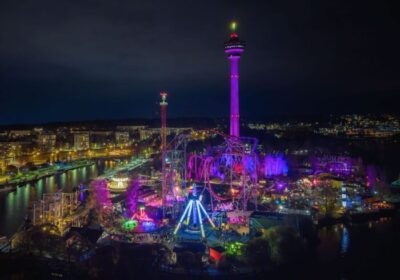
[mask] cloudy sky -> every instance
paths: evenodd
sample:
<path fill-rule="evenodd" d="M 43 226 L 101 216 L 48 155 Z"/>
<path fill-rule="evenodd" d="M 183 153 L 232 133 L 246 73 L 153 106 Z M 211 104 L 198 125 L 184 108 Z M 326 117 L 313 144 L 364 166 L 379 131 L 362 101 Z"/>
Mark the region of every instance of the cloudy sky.
<path fill-rule="evenodd" d="M 43 122 L 77 120 L 135 118 L 140 117 L 153 118 L 158 116 L 159 91 L 169 91 L 170 116 L 227 116 L 229 112 L 229 65 L 223 50 L 223 43 L 229 36 L 228 24 L 232 19 L 237 20 L 239 36 L 246 41 L 246 50 L 241 59 L 240 80 L 241 115 L 248 118 L 268 119 L 272 116 L 351 112 L 399 112 L 397 100 L 400 96 L 400 20 L 393 5 L 385 1 L 285 1 L 234 1 L 180 1 L 56 0 L 1 0 L 0 7 L 0 123 Z"/>

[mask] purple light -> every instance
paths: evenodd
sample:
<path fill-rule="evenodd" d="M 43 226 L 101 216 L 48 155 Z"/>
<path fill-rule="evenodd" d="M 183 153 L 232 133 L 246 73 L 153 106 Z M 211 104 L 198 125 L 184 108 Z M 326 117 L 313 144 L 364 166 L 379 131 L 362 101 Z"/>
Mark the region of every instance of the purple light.
<path fill-rule="evenodd" d="M 286 162 L 281 155 L 275 155 L 277 156 L 271 155 L 267 155 L 264 159 L 264 176 L 267 177 L 275 176 L 280 175 L 286 175 L 288 172 L 288 167 Z"/>
<path fill-rule="evenodd" d="M 340 175 L 348 176 L 352 174 L 353 170 L 353 165 L 354 161 L 353 159 L 349 157 L 335 156 L 324 156 L 326 157 L 313 158 L 311 159 L 313 166 L 314 170 L 314 174 L 318 174 L 324 172 L 328 172 Z"/>
<path fill-rule="evenodd" d="M 233 136 L 239 137 L 240 136 L 239 125 L 239 117 L 240 119 L 239 110 L 239 61 L 240 57 L 238 56 L 230 56 L 229 58 L 231 66 L 231 105 L 230 112 L 231 110 L 230 121 L 230 135 Z"/>
<path fill-rule="evenodd" d="M 214 161 L 210 168 L 210 173 L 211 177 L 219 178 L 220 180 L 224 180 L 225 178 L 224 174 L 220 171 L 219 166 L 220 168 L 220 162 L 224 162 L 223 161 L 222 159 L 218 159 Z"/>
<path fill-rule="evenodd" d="M 327 169 L 331 172 L 344 175 L 350 175 L 351 173 L 351 162 L 347 163 L 348 162 L 332 162 L 327 165 L 328 166 Z"/>
<path fill-rule="evenodd" d="M 251 174 L 252 178 L 253 177 L 257 175 L 257 158 L 254 158 L 250 156 L 245 156 L 243 160 L 244 161 L 244 165 L 245 171 L 247 174 Z"/>
<path fill-rule="evenodd" d="M 156 226 L 154 222 L 149 221 L 145 221 L 140 224 L 143 230 L 143 231 L 147 232 L 152 231 L 156 229 Z"/>
<path fill-rule="evenodd" d="M 191 155 L 188 162 L 188 166 L 187 179 L 192 179 L 198 181 L 199 181 L 203 178 L 204 174 L 204 168 L 206 159 L 202 156 L 201 156 L 194 154 L 195 155 Z"/>
<path fill-rule="evenodd" d="M 276 190 L 280 192 L 286 191 L 284 190 L 287 189 L 287 183 L 285 182 L 280 182 L 282 181 L 276 183 Z"/>
<path fill-rule="evenodd" d="M 111 206 L 110 194 L 108 189 L 107 182 L 107 181 L 103 179 L 99 179 L 92 182 L 93 189 L 93 193 L 95 200 L 100 208 L 108 207 Z"/>
<path fill-rule="evenodd" d="M 375 185 L 377 178 L 376 170 L 374 166 L 370 165 L 368 165 L 367 168 L 367 186 L 371 188 L 373 188 Z"/>
<path fill-rule="evenodd" d="M 138 196 L 140 185 L 138 181 L 136 180 L 132 180 L 134 181 L 131 181 L 129 186 L 126 192 L 126 205 L 129 212 L 128 215 L 129 217 L 133 215 L 137 210 L 137 206 Z"/>
<path fill-rule="evenodd" d="M 79 195 L 79 200 L 82 204 L 84 202 L 85 198 L 84 192 L 82 190 Z"/>
<path fill-rule="evenodd" d="M 239 118 L 240 120 L 239 111 L 239 62 L 241 54 L 244 52 L 244 42 L 240 41 L 237 34 L 235 32 L 235 36 L 231 37 L 229 41 L 225 43 L 225 53 L 228 54 L 228 58 L 230 62 L 230 89 L 231 93 L 230 96 L 231 100 L 230 109 L 230 136 L 240 137 L 239 124 Z"/>

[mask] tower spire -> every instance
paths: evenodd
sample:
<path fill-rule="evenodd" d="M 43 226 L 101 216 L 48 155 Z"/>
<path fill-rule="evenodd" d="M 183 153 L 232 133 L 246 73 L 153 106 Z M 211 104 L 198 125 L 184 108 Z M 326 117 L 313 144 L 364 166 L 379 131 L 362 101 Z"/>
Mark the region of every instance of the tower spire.
<path fill-rule="evenodd" d="M 230 28 L 232 32 L 236 32 L 237 23 L 234 21 L 233 20 L 230 24 Z"/>
<path fill-rule="evenodd" d="M 227 55 L 230 62 L 230 120 L 230 136 L 240 137 L 240 126 L 239 103 L 239 61 L 242 53 L 244 52 L 245 46 L 244 42 L 240 40 L 236 32 L 237 24 L 234 20 L 230 25 L 232 33 L 231 33 L 229 41 L 225 42 L 224 46 L 224 50 Z"/>

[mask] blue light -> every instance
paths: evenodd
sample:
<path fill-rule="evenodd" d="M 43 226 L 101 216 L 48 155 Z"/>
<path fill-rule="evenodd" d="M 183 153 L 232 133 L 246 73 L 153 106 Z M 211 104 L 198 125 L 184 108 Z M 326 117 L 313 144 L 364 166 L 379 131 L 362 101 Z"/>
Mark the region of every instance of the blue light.
<path fill-rule="evenodd" d="M 349 238 L 349 233 L 346 227 L 344 227 L 342 232 L 341 241 L 341 254 L 345 254 L 347 253 L 350 241 Z"/>
<path fill-rule="evenodd" d="M 190 200 L 189 204 L 187 205 L 183 214 L 181 217 L 179 222 L 177 226 L 174 231 L 174 235 L 176 234 L 181 226 L 182 223 L 186 215 L 189 210 L 190 206 L 193 204 L 193 200 Z"/>
<path fill-rule="evenodd" d="M 145 221 L 141 223 L 142 226 L 145 231 L 150 231 L 154 230 L 156 226 L 153 222 L 149 221 Z"/>
<path fill-rule="evenodd" d="M 207 213 L 202 204 L 200 203 L 197 204 L 201 207 L 202 210 L 205 214 L 208 220 L 213 227 L 214 229 L 215 227 L 215 225 L 208 214 Z"/>
<path fill-rule="evenodd" d="M 204 238 L 205 236 L 203 225 L 201 214 L 199 205 L 199 201 L 196 201 L 197 211 L 200 225 L 202 237 Z"/>
<path fill-rule="evenodd" d="M 205 233 L 204 229 L 202 211 L 204 215 L 208 220 L 214 229 L 215 225 L 204 208 L 199 199 L 190 199 L 173 233 L 176 235 L 186 217 L 186 219 L 185 224 L 188 225 L 191 220 L 193 224 L 195 224 L 199 223 L 202 237 L 205 238 Z"/>
<path fill-rule="evenodd" d="M 186 224 L 188 225 L 189 224 L 191 215 L 190 214 L 192 210 L 193 204 L 194 203 L 190 203 L 190 207 L 188 212 L 189 214 L 187 216 Z"/>

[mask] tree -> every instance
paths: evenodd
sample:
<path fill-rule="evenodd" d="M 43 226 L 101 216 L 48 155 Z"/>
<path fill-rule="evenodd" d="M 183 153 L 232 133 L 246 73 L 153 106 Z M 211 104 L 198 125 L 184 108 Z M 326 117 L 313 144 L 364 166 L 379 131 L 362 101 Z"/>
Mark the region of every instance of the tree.
<path fill-rule="evenodd" d="M 270 229 L 266 235 L 268 242 L 270 250 L 270 257 L 273 262 L 278 265 L 287 264 L 291 264 L 298 261 L 304 254 L 305 250 L 303 242 L 293 228 L 280 226 Z"/>
<path fill-rule="evenodd" d="M 247 263 L 251 266 L 256 270 L 265 270 L 269 266 L 271 262 L 270 255 L 271 252 L 270 245 L 267 239 L 260 237 L 252 239 L 248 242 L 244 249 L 244 255 Z"/>
<path fill-rule="evenodd" d="M 39 250 L 39 256 L 41 256 L 46 244 L 46 240 L 40 227 L 34 227 L 32 228 L 31 229 L 31 233 L 30 237 L 31 241 L 34 245 L 37 250 Z"/>
<path fill-rule="evenodd" d="M 6 165 L 6 170 L 7 174 L 12 175 L 17 174 L 18 170 L 18 168 L 16 166 L 12 165 L 8 165 L 7 167 Z"/>
<path fill-rule="evenodd" d="M 223 254 L 216 264 L 217 268 L 220 270 L 228 270 L 229 268 L 229 262 L 226 254 Z"/>
<path fill-rule="evenodd" d="M 377 181 L 374 187 L 374 191 L 375 197 L 382 200 L 383 199 L 391 193 L 389 185 L 387 184 L 383 181 Z"/>
<path fill-rule="evenodd" d="M 339 191 L 338 189 L 331 186 L 330 184 L 325 183 L 320 186 L 317 187 L 316 191 L 316 195 L 320 198 L 322 199 L 322 204 L 320 205 L 320 209 L 323 214 L 330 217 L 334 216 L 335 210 L 337 209 L 338 205 Z"/>
<path fill-rule="evenodd" d="M 129 187 L 127 188 L 126 195 L 126 203 L 128 214 L 131 217 L 136 213 L 137 209 L 137 204 L 139 195 L 139 191 L 140 185 L 138 180 L 133 180 L 129 183 Z"/>
<path fill-rule="evenodd" d="M 189 270 L 195 266 L 196 262 L 196 255 L 193 253 L 189 251 L 183 251 L 179 256 L 179 262 L 182 267 L 186 270 Z"/>
<path fill-rule="evenodd" d="M 34 163 L 32 162 L 28 162 L 22 167 L 25 169 L 31 171 L 33 171 L 37 169 Z"/>

